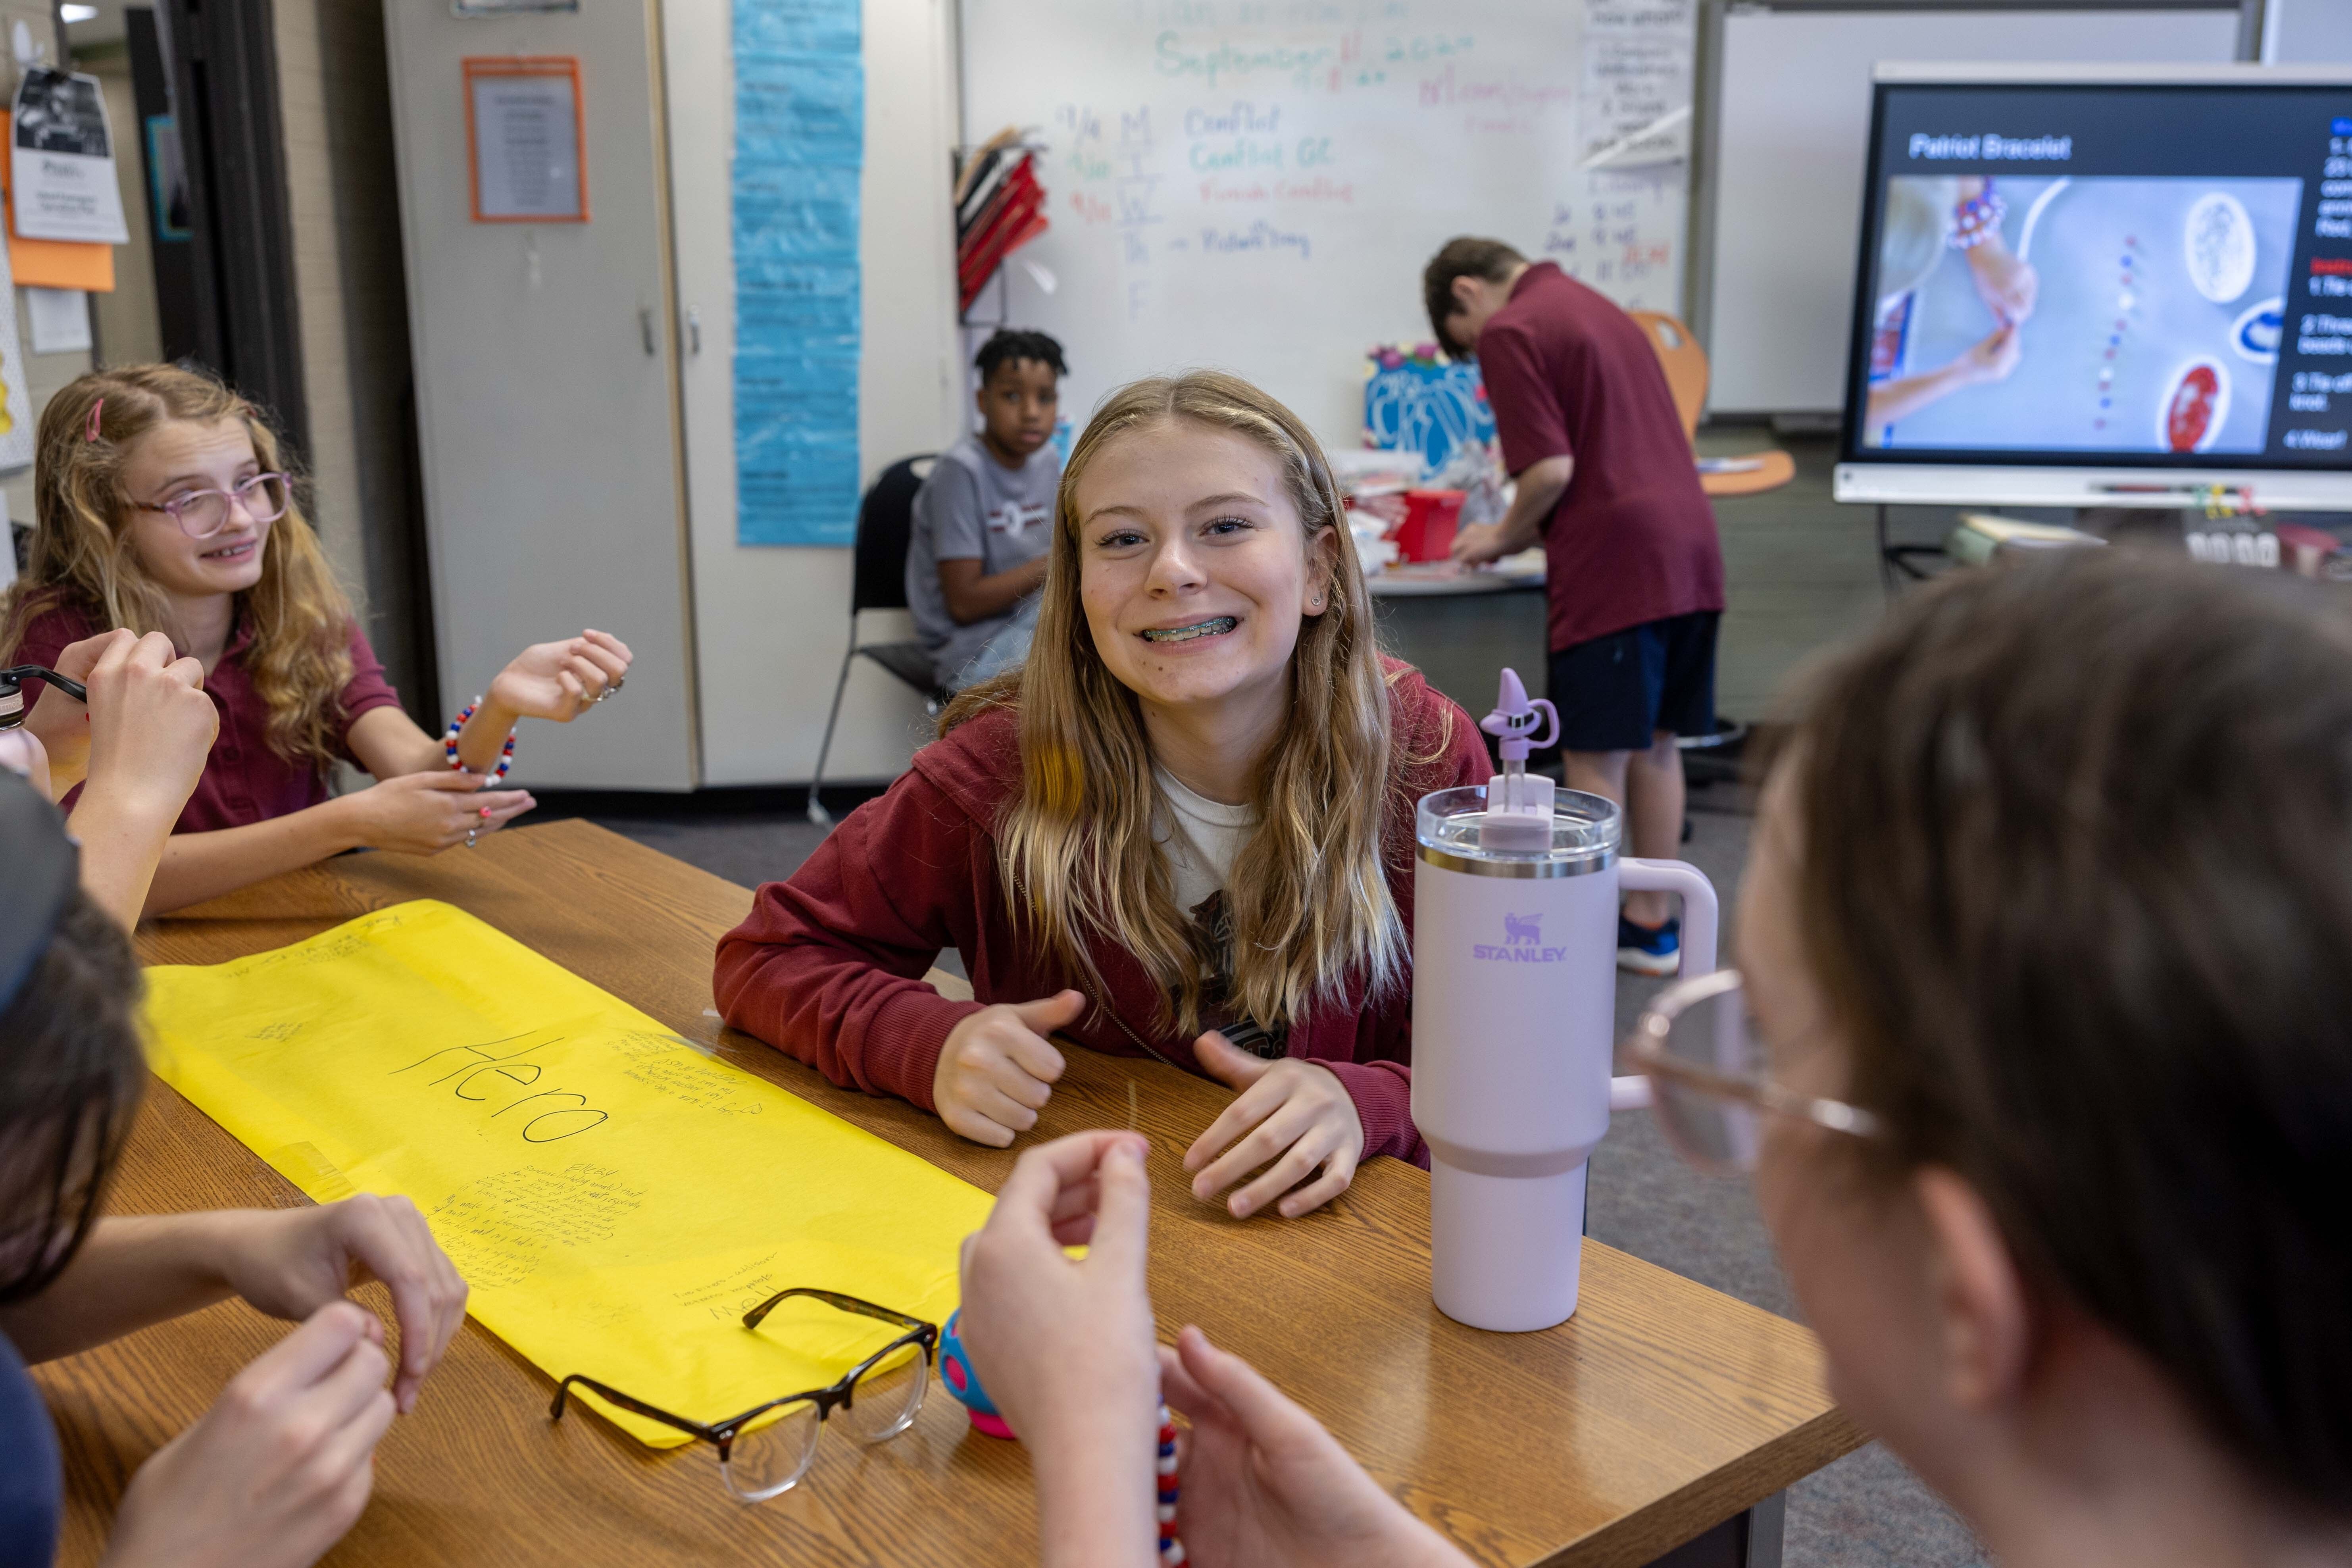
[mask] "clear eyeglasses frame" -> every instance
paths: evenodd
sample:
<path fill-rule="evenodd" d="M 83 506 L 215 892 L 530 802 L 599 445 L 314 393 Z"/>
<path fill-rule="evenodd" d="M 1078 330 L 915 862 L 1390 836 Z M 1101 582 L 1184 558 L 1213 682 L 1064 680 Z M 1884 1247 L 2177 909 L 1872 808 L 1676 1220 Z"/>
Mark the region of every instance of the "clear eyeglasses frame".
<path fill-rule="evenodd" d="M 1749 1019 L 1738 971 L 1721 970 L 1677 983 L 1661 992 L 1643 1013 L 1622 1048 L 1627 1063 L 1651 1081 L 1653 1108 L 1671 1143 L 1695 1166 L 1716 1173 L 1752 1173 L 1760 1145 L 1761 1118 L 1768 1115 L 1789 1118 L 1843 1135 L 1874 1140 L 1883 1135 L 1883 1121 L 1874 1113 L 1838 1100 L 1808 1095 L 1769 1079 L 1762 1071 L 1764 1058 Z"/>
<path fill-rule="evenodd" d="M 763 1501 L 789 1490 L 805 1476 L 814 1460 L 819 1436 L 836 1411 L 861 1444 L 877 1444 L 908 1431 L 920 1413 L 940 1333 L 937 1325 L 859 1299 L 822 1289 L 797 1287 L 779 1292 L 744 1314 L 743 1326 L 751 1331 L 782 1300 L 809 1298 L 840 1310 L 900 1326 L 908 1331 L 868 1356 L 832 1385 L 772 1399 L 717 1423 L 702 1423 L 661 1409 L 580 1373 L 561 1380 L 549 1414 L 551 1420 L 562 1417 L 572 1385 L 577 1384 L 618 1407 L 662 1423 L 717 1447 L 722 1483 L 731 1495 L 747 1503 Z"/>
<path fill-rule="evenodd" d="M 131 502 L 135 509 L 169 514 L 189 538 L 201 540 L 212 537 L 226 528 L 232 500 L 241 506 L 252 521 L 261 524 L 275 521 L 285 514 L 289 501 L 289 477 L 282 472 L 263 472 L 248 477 L 230 489 L 205 489 L 182 492 L 161 503 Z"/>

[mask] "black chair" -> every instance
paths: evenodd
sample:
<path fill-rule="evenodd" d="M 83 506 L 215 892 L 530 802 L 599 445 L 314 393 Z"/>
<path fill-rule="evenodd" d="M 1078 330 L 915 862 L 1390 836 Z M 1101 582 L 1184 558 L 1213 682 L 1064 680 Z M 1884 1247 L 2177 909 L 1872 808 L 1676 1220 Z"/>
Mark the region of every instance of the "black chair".
<path fill-rule="evenodd" d="M 930 653 L 917 640 L 865 644 L 858 641 L 858 615 L 868 609 L 906 609 L 905 568 L 909 547 L 913 500 L 936 456 L 926 454 L 901 459 L 885 470 L 862 499 L 856 534 L 849 637 L 810 790 L 807 818 L 818 826 L 830 826 L 832 818 L 820 804 L 819 792 L 845 687 L 855 658 L 862 654 L 925 698 L 928 710 L 936 715 L 950 696 L 935 679 Z"/>

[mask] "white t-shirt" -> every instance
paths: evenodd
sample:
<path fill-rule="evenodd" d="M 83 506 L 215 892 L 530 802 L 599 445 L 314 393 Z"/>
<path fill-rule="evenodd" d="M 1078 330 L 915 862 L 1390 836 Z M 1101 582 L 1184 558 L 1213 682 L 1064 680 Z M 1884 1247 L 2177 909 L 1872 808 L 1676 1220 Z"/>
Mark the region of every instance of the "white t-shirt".
<path fill-rule="evenodd" d="M 1154 773 L 1164 804 L 1154 812 L 1153 837 L 1168 856 L 1178 908 L 1189 912 L 1226 886 L 1238 850 L 1258 826 L 1258 814 L 1252 805 L 1231 805 L 1212 801 L 1186 788 L 1163 768 L 1155 766 Z"/>

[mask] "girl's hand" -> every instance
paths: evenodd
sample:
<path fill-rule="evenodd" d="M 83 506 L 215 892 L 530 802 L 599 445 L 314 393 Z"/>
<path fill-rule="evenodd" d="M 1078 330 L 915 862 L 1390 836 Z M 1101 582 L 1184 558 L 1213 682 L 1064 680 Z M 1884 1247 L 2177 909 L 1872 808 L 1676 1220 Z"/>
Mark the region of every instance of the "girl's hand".
<path fill-rule="evenodd" d="M 1045 1036 L 1076 1021 L 1085 1008 L 1084 994 L 1067 989 L 1052 997 L 1020 1005 L 993 1005 L 966 1016 L 954 1026 L 943 1046 L 934 1072 L 934 1106 L 949 1129 L 970 1140 L 997 1148 L 1009 1147 L 1018 1133 L 1034 1127 L 1066 1063 Z"/>
<path fill-rule="evenodd" d="M 2038 297 L 2038 271 L 2029 263 L 2021 260 L 2001 242 L 1996 240 L 1971 247 L 1966 253 L 1976 289 L 1984 303 L 2002 325 L 2021 325 L 2032 314 Z"/>
<path fill-rule="evenodd" d="M 160 632 L 139 637 L 120 629 L 104 638 L 73 646 L 67 653 L 103 642 L 88 672 L 76 676 L 90 693 L 86 722 L 81 726 L 87 767 L 85 803 L 108 797 L 168 833 L 201 778 L 218 731 L 219 711 L 204 691 L 201 664 L 195 658 L 176 656 L 170 639 Z"/>
<path fill-rule="evenodd" d="M 2005 324 L 1973 345 L 1953 363 L 1964 384 L 2005 380 L 2021 359 L 2021 338 L 2018 327 Z"/>
<path fill-rule="evenodd" d="M 84 776 L 90 737 L 89 710 L 53 683 L 45 683 L 40 697 L 24 719 L 23 729 L 38 738 L 47 752 L 58 795 L 68 790 Z M 116 628 L 65 646 L 50 667 L 58 673 L 86 686 L 101 656 L 118 642 L 138 642 L 137 635 L 125 628 Z"/>
<path fill-rule="evenodd" d="M 383 1386 L 386 1368 L 381 1321 L 352 1303 L 337 1301 L 320 1309 L 293 1333 L 237 1373 L 211 1409 L 141 1466 L 124 1493 L 104 1561 L 105 1568 L 307 1568 L 336 1542 L 360 1516 L 373 1489 L 373 1449 L 395 1415 L 393 1397 Z"/>
<path fill-rule="evenodd" d="M 1192 1191 L 1205 1202 L 1271 1161 L 1270 1168 L 1227 1200 L 1229 1211 L 1239 1219 L 1279 1199 L 1278 1213 L 1295 1218 L 1334 1198 L 1349 1187 L 1365 1145 L 1361 1124 L 1351 1098 L 1336 1075 L 1314 1063 L 1297 1059 L 1265 1060 L 1234 1047 L 1219 1031 L 1202 1035 L 1195 1044 L 1196 1058 L 1214 1078 L 1241 1092 L 1185 1154 L 1185 1169 L 1197 1173 Z M 1318 1170 L 1320 1176 L 1301 1187 Z"/>
<path fill-rule="evenodd" d="M 1212 1346 L 1199 1328 L 1187 1326 L 1174 1349 L 1160 1349 L 1163 1396 L 1191 1425 L 1180 1444 L 1181 1489 L 1177 1524 L 1190 1561 L 1205 1568 L 1468 1568 L 1468 1561 L 1381 1489 L 1318 1422 L 1240 1358 Z"/>
<path fill-rule="evenodd" d="M 590 629 L 572 638 L 530 646 L 492 680 L 485 699 L 486 706 L 506 716 L 505 721 L 492 726 L 501 736 L 516 717 L 536 717 L 564 723 L 578 716 L 609 689 L 618 689 L 634 658 L 627 646 L 611 635 Z"/>
<path fill-rule="evenodd" d="M 356 816 L 357 844 L 368 847 L 429 856 L 464 843 L 469 830 L 478 835 L 492 831 L 536 805 L 534 798 L 525 790 L 486 791 L 479 774 L 436 770 L 389 778 L 338 802 Z"/>
<path fill-rule="evenodd" d="M 233 1211 L 222 1218 L 228 1227 L 223 1272 L 228 1285 L 260 1311 L 298 1321 L 342 1298 L 349 1289 L 372 1279 L 389 1287 L 401 1340 L 400 1363 L 393 1392 L 400 1413 L 413 1410 L 419 1388 L 464 1321 L 467 1287 L 435 1238 L 427 1223 L 409 1198 L 362 1194 L 336 1203 L 297 1209 Z"/>

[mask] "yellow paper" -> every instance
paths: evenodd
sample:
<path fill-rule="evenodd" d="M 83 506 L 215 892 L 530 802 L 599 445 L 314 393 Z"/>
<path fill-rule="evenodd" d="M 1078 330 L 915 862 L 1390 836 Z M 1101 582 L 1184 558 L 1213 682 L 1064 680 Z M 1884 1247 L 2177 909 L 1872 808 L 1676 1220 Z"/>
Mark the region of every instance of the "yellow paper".
<path fill-rule="evenodd" d="M 580 1372 L 678 1415 L 714 1422 L 770 1399 L 828 1384 L 901 1331 L 803 1300 L 777 1309 L 755 1332 L 740 1326 L 743 1310 L 786 1287 L 826 1288 L 941 1323 L 956 1304 L 958 1244 L 987 1216 L 989 1194 L 672 1035 L 658 1023 L 452 906 L 422 900 L 379 911 L 294 945 L 215 966 L 160 966 L 148 971 L 155 1072 L 316 1201 L 361 1192 L 410 1196 L 470 1284 L 470 1314 L 555 1378 Z M 673 1447 L 686 1435 L 598 1402 L 597 1408 L 647 1445 Z"/>

